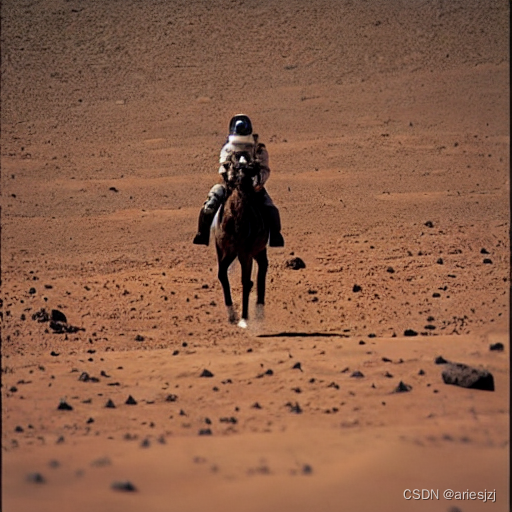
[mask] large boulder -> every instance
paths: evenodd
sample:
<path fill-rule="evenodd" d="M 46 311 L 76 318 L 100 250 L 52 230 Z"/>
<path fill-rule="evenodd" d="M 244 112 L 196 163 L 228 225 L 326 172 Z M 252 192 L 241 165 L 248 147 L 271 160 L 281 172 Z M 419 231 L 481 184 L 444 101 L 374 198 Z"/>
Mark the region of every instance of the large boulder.
<path fill-rule="evenodd" d="M 450 363 L 452 362 L 446 364 L 442 372 L 442 377 L 445 384 L 451 384 L 467 388 L 494 391 L 494 379 L 492 374 L 488 370 L 479 369 L 460 363 Z"/>

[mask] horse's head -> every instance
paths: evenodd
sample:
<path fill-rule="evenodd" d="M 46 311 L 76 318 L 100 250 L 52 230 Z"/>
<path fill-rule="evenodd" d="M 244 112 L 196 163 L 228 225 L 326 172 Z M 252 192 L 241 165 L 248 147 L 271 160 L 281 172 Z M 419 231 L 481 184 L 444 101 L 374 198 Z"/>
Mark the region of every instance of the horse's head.
<path fill-rule="evenodd" d="M 254 190 L 254 180 L 258 175 L 260 170 L 258 163 L 253 161 L 249 153 L 245 152 L 239 152 L 234 154 L 233 154 L 227 176 L 228 185 L 232 188 L 237 188 L 242 191 L 246 192 Z"/>

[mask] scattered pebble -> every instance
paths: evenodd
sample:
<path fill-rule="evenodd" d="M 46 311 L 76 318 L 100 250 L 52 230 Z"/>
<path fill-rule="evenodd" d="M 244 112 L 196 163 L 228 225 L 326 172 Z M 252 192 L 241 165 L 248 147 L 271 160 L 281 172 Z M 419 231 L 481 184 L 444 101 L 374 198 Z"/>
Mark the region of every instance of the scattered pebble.
<path fill-rule="evenodd" d="M 401 380 L 396 388 L 395 387 L 394 393 L 397 393 L 408 392 L 412 390 L 412 386 L 406 384 L 402 381 Z"/>
<path fill-rule="evenodd" d="M 111 488 L 114 490 L 125 492 L 134 492 L 138 490 L 135 487 L 131 482 L 127 481 L 116 481 L 111 484 Z"/>

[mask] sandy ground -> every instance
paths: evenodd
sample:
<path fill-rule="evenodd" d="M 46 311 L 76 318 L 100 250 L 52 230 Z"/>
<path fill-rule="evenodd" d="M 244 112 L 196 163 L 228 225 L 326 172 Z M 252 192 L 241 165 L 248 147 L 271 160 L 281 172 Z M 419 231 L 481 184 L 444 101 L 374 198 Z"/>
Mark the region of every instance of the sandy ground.
<path fill-rule="evenodd" d="M 510 343 L 509 6 L 507 2 L 449 1 L 192 1 L 8 0 L 1 3 L 1 32 L 2 508 L 3 512 L 158 511 L 509 511 Z M 215 250 L 192 245 L 199 208 L 216 177 L 217 158 L 231 115 L 247 112 L 269 151 L 272 174 L 267 188 L 281 212 L 286 248 L 271 249 L 265 317 L 251 317 L 247 331 L 228 324 L 217 277 Z M 444 385 L 436 356 L 492 372 L 494 392 Z M 41 310 L 63 312 L 71 332 L 54 332 Z M 240 271 L 235 263 L 230 273 L 236 307 L 241 301 Z M 285 262 L 299 256 L 307 267 L 292 271 Z M 492 491 L 486 502 L 466 493 Z M 394 393 L 400 382 L 411 387 L 408 392 Z M 467 495 L 442 496 L 447 489 Z M 489 350 L 502 342 L 504 351 Z"/>

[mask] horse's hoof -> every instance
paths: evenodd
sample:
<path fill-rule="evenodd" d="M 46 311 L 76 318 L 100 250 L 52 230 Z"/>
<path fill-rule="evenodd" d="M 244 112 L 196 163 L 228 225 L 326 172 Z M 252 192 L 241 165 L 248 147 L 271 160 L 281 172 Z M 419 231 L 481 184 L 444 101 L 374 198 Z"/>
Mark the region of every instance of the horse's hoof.
<path fill-rule="evenodd" d="M 238 323 L 238 327 L 243 328 L 241 329 L 246 329 L 248 326 L 247 321 L 245 319 L 241 319 Z"/>
<path fill-rule="evenodd" d="M 227 309 L 228 313 L 228 320 L 231 324 L 235 324 L 237 321 L 237 315 L 235 310 L 233 306 L 229 306 Z"/>
<path fill-rule="evenodd" d="M 265 316 L 264 305 L 262 304 L 256 304 L 255 314 L 256 320 L 260 320 L 259 321 L 263 320 Z"/>

